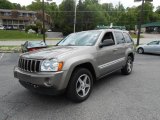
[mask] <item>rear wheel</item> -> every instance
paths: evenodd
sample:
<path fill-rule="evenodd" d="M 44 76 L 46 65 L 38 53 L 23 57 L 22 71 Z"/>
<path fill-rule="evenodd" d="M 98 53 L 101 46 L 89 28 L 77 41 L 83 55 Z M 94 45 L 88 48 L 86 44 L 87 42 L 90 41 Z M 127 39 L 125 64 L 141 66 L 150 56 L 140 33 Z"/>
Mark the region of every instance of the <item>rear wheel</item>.
<path fill-rule="evenodd" d="M 76 102 L 81 102 L 87 99 L 89 96 L 92 90 L 93 82 L 93 78 L 91 73 L 88 69 L 84 68 L 79 68 L 75 70 L 72 75 L 68 86 L 67 93 L 67 97 L 73 101 Z"/>
<path fill-rule="evenodd" d="M 121 69 L 121 73 L 125 75 L 129 75 L 132 71 L 133 65 L 133 59 L 130 55 L 129 57 L 128 55 L 127 62 L 124 68 Z"/>
<path fill-rule="evenodd" d="M 138 48 L 137 52 L 140 54 L 143 54 L 144 52 L 143 48 Z"/>

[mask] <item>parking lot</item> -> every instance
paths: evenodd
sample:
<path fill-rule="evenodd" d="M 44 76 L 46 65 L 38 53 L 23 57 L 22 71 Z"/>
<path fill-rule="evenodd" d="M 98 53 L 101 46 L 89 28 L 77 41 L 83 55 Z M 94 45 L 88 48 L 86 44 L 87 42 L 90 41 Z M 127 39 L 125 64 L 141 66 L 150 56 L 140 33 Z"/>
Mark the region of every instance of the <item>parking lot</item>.
<path fill-rule="evenodd" d="M 136 54 L 134 65 L 133 73 L 128 76 L 121 75 L 120 71 L 106 77 L 95 84 L 91 95 L 88 100 L 78 104 L 71 102 L 62 95 L 57 97 L 53 96 L 48 96 L 35 94 L 30 92 L 21 86 L 18 82 L 18 80 L 13 77 L 13 67 L 17 64 L 19 53 L 0 53 L 0 120 L 159 120 L 160 118 L 160 60 L 160 56 L 156 55 L 140 55 Z"/>

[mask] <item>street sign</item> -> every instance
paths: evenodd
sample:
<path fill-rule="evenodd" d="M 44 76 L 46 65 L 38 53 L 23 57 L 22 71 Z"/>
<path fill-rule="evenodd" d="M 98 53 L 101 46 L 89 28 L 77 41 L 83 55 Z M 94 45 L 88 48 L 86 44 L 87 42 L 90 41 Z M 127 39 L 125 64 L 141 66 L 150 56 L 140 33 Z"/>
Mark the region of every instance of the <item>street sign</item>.
<path fill-rule="evenodd" d="M 134 2 L 139 2 L 143 0 L 141 0 L 134 0 Z M 153 2 L 153 0 L 144 0 L 148 2 Z"/>

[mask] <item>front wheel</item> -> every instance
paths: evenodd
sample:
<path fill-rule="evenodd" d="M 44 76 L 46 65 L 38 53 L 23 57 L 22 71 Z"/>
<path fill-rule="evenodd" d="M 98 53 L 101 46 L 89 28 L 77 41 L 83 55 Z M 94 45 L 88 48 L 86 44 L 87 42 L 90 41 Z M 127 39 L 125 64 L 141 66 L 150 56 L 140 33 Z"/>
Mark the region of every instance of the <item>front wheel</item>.
<path fill-rule="evenodd" d="M 140 54 L 143 54 L 144 52 L 143 48 L 138 48 L 137 52 Z"/>
<path fill-rule="evenodd" d="M 89 96 L 92 90 L 93 82 L 93 77 L 91 73 L 88 69 L 84 68 L 79 68 L 75 70 L 72 75 L 67 89 L 67 97 L 73 101 L 76 102 L 81 102 L 87 99 Z"/>
<path fill-rule="evenodd" d="M 126 66 L 125 64 L 124 68 L 121 69 L 121 73 L 125 75 L 129 75 L 132 71 L 133 65 L 133 60 L 131 56 L 128 56 Z"/>

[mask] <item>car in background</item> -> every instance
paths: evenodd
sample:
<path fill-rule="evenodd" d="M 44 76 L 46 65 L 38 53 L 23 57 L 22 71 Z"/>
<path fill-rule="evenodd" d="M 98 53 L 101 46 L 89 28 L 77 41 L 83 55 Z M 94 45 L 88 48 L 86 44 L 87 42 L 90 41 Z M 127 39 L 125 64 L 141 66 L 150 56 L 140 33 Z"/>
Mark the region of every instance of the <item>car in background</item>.
<path fill-rule="evenodd" d="M 47 48 L 47 46 L 45 42 L 43 41 L 26 41 L 25 43 L 21 45 L 21 49 L 23 53 L 25 52 L 29 52 L 37 50 L 44 48 Z"/>
<path fill-rule="evenodd" d="M 28 34 L 33 34 L 31 33 L 35 34 L 37 32 L 35 30 L 31 29 L 29 29 L 28 32 Z"/>
<path fill-rule="evenodd" d="M 137 53 L 141 54 L 146 53 L 160 54 L 160 40 L 156 40 L 158 41 L 153 41 L 149 43 L 141 45 L 139 45 L 136 49 Z"/>
<path fill-rule="evenodd" d="M 4 26 L 0 26 L 0 30 L 4 30 L 6 28 Z"/>
<path fill-rule="evenodd" d="M 6 26 L 5 29 L 8 30 L 13 30 L 13 26 Z"/>
<path fill-rule="evenodd" d="M 52 30 L 50 29 L 48 29 L 47 32 L 52 32 Z"/>

